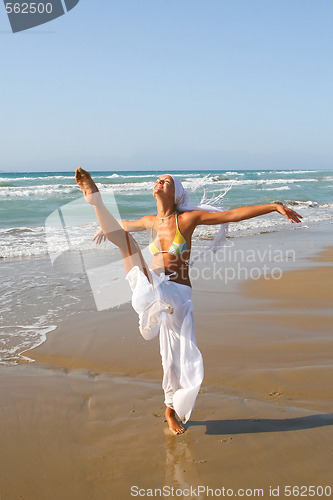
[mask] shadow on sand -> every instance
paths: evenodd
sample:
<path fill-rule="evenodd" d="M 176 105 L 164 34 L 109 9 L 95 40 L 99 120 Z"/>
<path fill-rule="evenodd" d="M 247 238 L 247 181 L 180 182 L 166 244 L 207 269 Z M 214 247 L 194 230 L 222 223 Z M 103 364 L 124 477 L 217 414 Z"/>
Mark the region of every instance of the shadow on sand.
<path fill-rule="evenodd" d="M 187 423 L 186 428 L 197 426 L 206 426 L 206 434 L 213 435 L 240 434 L 276 432 L 302 430 L 316 428 L 333 425 L 333 414 L 316 414 L 303 417 L 280 419 L 251 419 L 229 420 L 217 420 L 195 421 L 191 421 Z"/>

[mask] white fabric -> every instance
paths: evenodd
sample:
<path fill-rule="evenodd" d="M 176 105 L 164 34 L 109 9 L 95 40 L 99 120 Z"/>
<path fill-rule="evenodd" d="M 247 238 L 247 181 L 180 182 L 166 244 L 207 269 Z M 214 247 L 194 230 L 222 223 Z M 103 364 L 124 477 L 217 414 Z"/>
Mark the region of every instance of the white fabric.
<path fill-rule="evenodd" d="M 199 204 L 190 204 L 188 200 L 188 194 L 179 179 L 175 176 L 171 175 L 174 182 L 175 190 L 175 205 L 178 212 L 189 212 L 197 210 L 211 212 L 222 212 L 227 210 L 225 208 L 218 206 L 214 206 L 226 193 L 231 187 L 231 185 L 222 193 L 209 201 L 209 203 L 204 203 L 205 199 L 205 192 Z M 220 225 L 220 228 L 214 239 L 202 253 L 209 251 L 215 252 L 225 243 L 228 226 L 228 222 Z"/>
<path fill-rule="evenodd" d="M 163 373 L 163 381 L 162 385 L 165 395 L 165 403 L 168 407 L 173 408 L 182 421 L 187 423 L 193 409 L 203 378 L 203 362 L 201 354 L 196 344 L 194 325 L 192 312 L 193 308 L 191 287 L 170 281 L 170 277 L 162 273 L 158 277 L 152 270 L 153 286 L 148 280 L 144 273 L 136 265 L 126 276 L 133 292 L 132 301 L 133 308 L 139 315 L 139 323 L 140 331 L 145 339 L 151 339 L 160 332 L 160 351 L 162 359 Z"/>
<path fill-rule="evenodd" d="M 141 271 L 140 271 L 138 266 L 134 266 L 129 272 L 126 277 L 132 290 L 132 306 L 139 316 L 139 326 L 140 332 L 145 339 L 146 340 L 150 340 L 156 336 L 160 329 L 161 313 L 165 312 L 171 314 L 173 313 L 173 309 L 170 305 L 163 301 L 158 293 L 159 289 L 159 284 L 164 280 L 170 278 L 163 273 L 158 277 L 153 271 L 151 274 L 154 281 L 154 286 L 149 282 L 145 274 Z"/>

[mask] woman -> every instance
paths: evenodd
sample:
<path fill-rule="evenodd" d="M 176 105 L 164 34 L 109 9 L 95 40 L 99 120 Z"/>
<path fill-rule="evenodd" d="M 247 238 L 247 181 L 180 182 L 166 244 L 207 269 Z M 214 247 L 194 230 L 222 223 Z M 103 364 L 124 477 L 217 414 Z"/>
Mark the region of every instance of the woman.
<path fill-rule="evenodd" d="M 192 313 L 191 286 L 189 275 L 189 264 L 192 234 L 198 225 L 222 225 L 217 238 L 221 240 L 227 224 L 255 217 L 276 211 L 287 218 L 290 222 L 300 222 L 301 216 L 294 211 L 280 204 L 272 204 L 242 207 L 225 212 L 208 205 L 201 205 L 187 208 L 186 193 L 181 183 L 176 177 L 166 174 L 159 177 L 154 185 L 153 194 L 157 203 L 157 215 L 147 215 L 136 221 L 123 221 L 120 225 L 104 205 L 97 187 L 88 173 L 79 167 L 76 171 L 76 181 L 83 192 L 87 202 L 93 205 L 101 228 L 94 238 L 99 244 L 105 237 L 120 248 L 128 280 L 133 292 L 132 304 L 139 316 L 140 330 L 145 339 L 151 339 L 160 331 L 160 347 L 163 369 L 163 387 L 165 395 L 166 417 L 170 431 L 174 434 L 182 434 L 186 429 L 177 421 L 176 413 L 185 423 L 189 418 L 203 378 L 203 366 L 201 354 L 196 344 Z M 154 240 L 150 245 L 153 261 L 150 270 L 144 259 L 138 245 L 129 232 L 148 230 L 152 235 Z"/>

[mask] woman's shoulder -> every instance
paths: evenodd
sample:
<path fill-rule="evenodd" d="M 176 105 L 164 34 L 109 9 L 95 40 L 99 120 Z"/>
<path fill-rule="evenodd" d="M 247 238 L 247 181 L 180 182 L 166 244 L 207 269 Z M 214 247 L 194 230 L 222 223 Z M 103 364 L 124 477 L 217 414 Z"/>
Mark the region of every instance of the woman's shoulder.
<path fill-rule="evenodd" d="M 194 210 L 196 211 L 180 212 L 177 213 L 178 219 L 185 221 L 191 221 L 196 220 L 202 211 L 198 210 Z"/>
<path fill-rule="evenodd" d="M 200 217 L 200 211 L 188 211 L 190 212 L 186 212 L 178 213 L 178 221 L 182 227 L 183 231 L 188 231 L 188 230 L 192 233 L 197 225 L 198 225 L 199 215 Z"/>
<path fill-rule="evenodd" d="M 157 214 L 152 214 L 154 215 L 147 215 L 143 216 L 141 220 L 146 226 L 147 227 L 151 227 L 153 224 L 157 216 Z"/>

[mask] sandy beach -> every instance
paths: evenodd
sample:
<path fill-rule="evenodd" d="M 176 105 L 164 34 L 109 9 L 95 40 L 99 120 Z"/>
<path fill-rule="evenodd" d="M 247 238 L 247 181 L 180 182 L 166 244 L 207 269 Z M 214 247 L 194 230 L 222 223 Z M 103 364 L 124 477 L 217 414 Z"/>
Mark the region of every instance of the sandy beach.
<path fill-rule="evenodd" d="M 149 491 L 166 487 L 165 496 L 184 498 L 214 498 L 207 488 L 220 497 L 245 494 L 262 498 L 285 497 L 289 487 L 329 487 L 333 489 L 333 471 L 332 356 L 333 352 L 332 319 L 333 247 L 329 246 L 302 262 L 302 268 L 285 270 L 280 280 L 262 278 L 241 282 L 226 295 L 225 290 L 214 289 L 211 293 L 205 293 L 198 287 L 193 294 L 198 345 L 204 357 L 205 379 L 185 435 L 171 436 L 164 421 L 164 412 L 158 339 L 148 343 L 139 336 L 136 316 L 129 303 L 111 311 L 83 313 L 66 321 L 54 332 L 49 334 L 46 342 L 28 353 L 36 362 L 1 368 L 1 465 L 0 498 L 38 500 L 96 500 L 140 498 L 155 496 Z"/>

